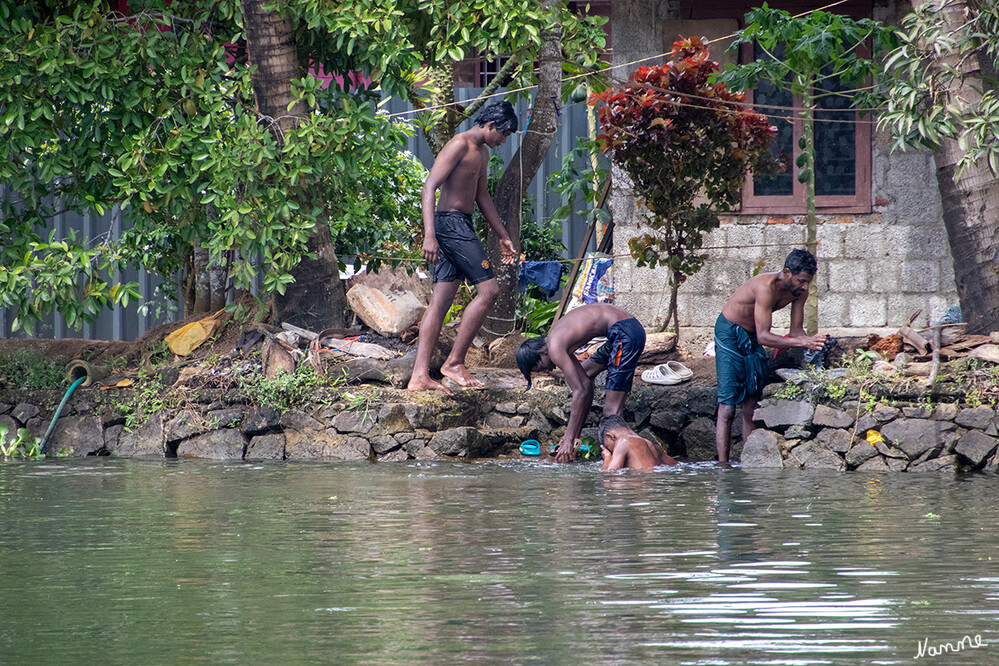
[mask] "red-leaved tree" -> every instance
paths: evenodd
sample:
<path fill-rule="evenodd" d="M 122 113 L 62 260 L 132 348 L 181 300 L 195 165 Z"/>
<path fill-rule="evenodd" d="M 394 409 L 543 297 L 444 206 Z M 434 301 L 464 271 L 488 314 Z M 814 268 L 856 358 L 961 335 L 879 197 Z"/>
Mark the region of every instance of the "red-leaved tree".
<path fill-rule="evenodd" d="M 640 67 L 620 90 L 612 88 L 591 97 L 590 104 L 599 104 L 598 115 L 602 132 L 597 138 L 601 150 L 630 177 L 640 202 L 651 214 L 638 235 L 629 240 L 629 248 L 638 266 L 668 268 L 672 297 L 660 330 L 669 329 L 671 320 L 678 331 L 677 296 L 679 285 L 703 267 L 704 257 L 699 253 L 705 233 L 718 226 L 718 213 L 729 211 L 737 203 L 748 169 L 770 171 L 777 168 L 768 150 L 776 131 L 765 116 L 746 109 L 743 94 L 729 92 L 723 84 L 709 84 L 709 77 L 719 70 L 699 36 L 676 41 L 669 60 L 664 66 Z"/>

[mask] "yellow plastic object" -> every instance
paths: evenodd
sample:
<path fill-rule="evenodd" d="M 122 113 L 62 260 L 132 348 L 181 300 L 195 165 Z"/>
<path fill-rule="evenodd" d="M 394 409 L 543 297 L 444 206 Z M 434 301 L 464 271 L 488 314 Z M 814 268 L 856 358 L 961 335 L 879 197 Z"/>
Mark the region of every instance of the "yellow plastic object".
<path fill-rule="evenodd" d="M 217 331 L 220 326 L 218 319 L 225 310 L 220 310 L 213 315 L 188 324 L 174 331 L 164 338 L 170 351 L 177 355 L 182 356 L 188 355 L 196 348 Z"/>
<path fill-rule="evenodd" d="M 868 430 L 866 434 L 866 440 L 870 445 L 875 446 L 883 441 L 881 434 L 875 430 Z"/>

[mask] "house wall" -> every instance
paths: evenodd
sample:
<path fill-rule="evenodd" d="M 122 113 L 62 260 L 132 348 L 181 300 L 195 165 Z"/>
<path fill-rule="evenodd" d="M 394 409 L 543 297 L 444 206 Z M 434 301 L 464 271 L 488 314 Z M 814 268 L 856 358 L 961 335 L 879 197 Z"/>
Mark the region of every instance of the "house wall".
<path fill-rule="evenodd" d="M 927 151 L 891 152 L 888 135 L 875 131 L 872 155 L 872 212 L 867 214 L 819 215 L 817 230 L 819 329 L 860 335 L 881 328 L 895 330 L 919 309 L 923 309 L 915 325 L 925 325 L 940 318 L 948 307 L 958 304 L 952 260 L 944 225 L 932 154 Z M 805 245 L 804 212 L 800 215 L 731 215 L 723 217 L 720 227 L 704 239 L 706 266 L 680 286 L 678 302 L 680 326 L 695 334 L 708 332 L 730 294 L 759 267 L 764 271 L 779 270 L 789 250 Z M 669 304 L 668 274 L 662 269 L 637 268 L 626 252 L 628 239 L 635 235 L 644 215 L 637 206 L 627 175 L 615 168 L 610 206 L 615 223 L 614 242 L 616 257 L 614 270 L 616 302 L 637 316 L 649 328 L 663 321 Z M 679 19 L 679 0 L 623 0 L 614 4 L 615 66 L 659 54 L 669 49 L 663 23 Z M 905 7 L 875 3 L 874 18 L 895 23 Z M 788 327 L 789 307 L 774 314 L 775 329 Z M 613 71 L 616 82 L 625 79 L 638 65 L 632 64 Z M 641 64 L 661 63 L 659 58 Z"/>

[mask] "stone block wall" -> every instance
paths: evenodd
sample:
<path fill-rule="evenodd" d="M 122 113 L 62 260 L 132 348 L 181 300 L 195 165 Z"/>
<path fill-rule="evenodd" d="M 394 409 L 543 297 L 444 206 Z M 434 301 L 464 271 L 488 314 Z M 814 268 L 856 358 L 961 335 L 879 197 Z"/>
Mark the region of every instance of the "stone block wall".
<path fill-rule="evenodd" d="M 763 401 L 753 417 L 766 426 L 753 431 L 742 450 L 741 463 L 744 468 L 791 468 L 845 470 L 868 472 L 906 471 L 911 472 L 999 471 L 999 418 L 993 406 L 961 406 L 951 403 L 935 405 L 911 404 L 898 407 L 882 403 L 870 407 L 851 400 L 838 407 L 801 401 L 774 398 Z"/>
<path fill-rule="evenodd" d="M 897 328 L 919 309 L 924 310 L 916 325 L 926 325 L 939 319 L 950 306 L 958 304 L 954 273 L 931 156 L 928 152 L 888 153 L 887 139 L 879 135 L 874 156 L 874 212 L 861 215 L 820 215 L 817 230 L 819 328 L 861 333 L 881 328 Z M 757 270 L 778 271 L 791 248 L 805 246 L 804 215 L 730 215 L 723 218 L 720 227 L 705 238 L 706 266 L 680 286 L 678 301 L 680 323 L 683 328 L 709 329 L 731 293 Z M 669 303 L 668 274 L 662 269 L 637 268 L 629 256 L 615 259 L 614 275 L 617 303 L 634 314 L 649 328 L 661 324 Z M 615 221 L 614 244 L 617 254 L 625 254 L 628 239 L 638 233 L 643 216 L 622 171 L 615 169 L 611 207 Z M 789 308 L 774 313 L 774 328 L 783 329 L 789 325 Z"/>
<path fill-rule="evenodd" d="M 113 398 L 92 389 L 79 389 L 61 415 L 45 448 L 48 454 L 62 450 L 70 456 L 169 457 L 227 460 L 349 460 L 400 461 L 410 459 L 466 459 L 519 455 L 519 444 L 527 439 L 537 439 L 547 446 L 558 442 L 568 421 L 569 390 L 561 384 L 527 392 L 517 389 L 459 391 L 454 398 L 389 389 L 352 389 L 355 396 L 363 392 L 362 402 L 318 395 L 281 413 L 268 406 L 252 403 L 238 393 L 209 389 L 187 396 L 185 407 L 159 410 L 129 429 Z M 714 425 L 716 387 L 690 382 L 678 387 L 636 386 L 627 401 L 625 417 L 641 435 L 660 443 L 670 454 L 689 461 L 707 461 L 715 458 Z M 43 437 L 62 394 L 45 390 L 28 396 L 12 391 L 0 391 L 0 424 L 7 424 L 12 439 L 19 428 L 27 428 L 33 436 Z M 595 435 L 604 399 L 599 388 L 583 434 Z"/>
<path fill-rule="evenodd" d="M 872 149 L 872 212 L 863 215 L 821 214 L 817 230 L 818 260 L 819 327 L 848 334 L 861 334 L 881 328 L 895 330 L 917 310 L 924 310 L 916 325 L 923 326 L 939 319 L 948 307 L 958 304 L 953 265 L 949 250 L 932 155 L 927 151 L 892 152 L 888 135 L 875 131 Z M 759 267 L 763 271 L 779 270 L 789 250 L 805 245 L 804 215 L 734 215 L 724 217 L 720 227 L 705 239 L 706 267 L 679 287 L 679 325 L 696 333 L 709 331 L 729 295 Z M 677 0 L 625 0 L 614 4 L 613 27 L 615 48 L 612 61 L 617 79 L 625 79 L 639 64 L 658 64 L 661 59 L 641 60 L 668 49 L 662 27 L 681 17 Z M 630 257 L 616 256 L 614 270 L 616 302 L 637 316 L 646 327 L 656 327 L 665 317 L 669 302 L 668 274 L 662 270 L 638 269 Z M 627 176 L 615 168 L 610 206 L 615 223 L 614 246 L 616 255 L 626 255 L 628 239 L 637 234 L 645 214 L 638 208 Z M 895 25 L 911 8 L 907 3 L 881 2 L 874 7 L 874 18 Z M 774 314 L 775 329 L 787 328 L 789 309 Z M 714 25 L 706 20 L 703 33 Z"/>

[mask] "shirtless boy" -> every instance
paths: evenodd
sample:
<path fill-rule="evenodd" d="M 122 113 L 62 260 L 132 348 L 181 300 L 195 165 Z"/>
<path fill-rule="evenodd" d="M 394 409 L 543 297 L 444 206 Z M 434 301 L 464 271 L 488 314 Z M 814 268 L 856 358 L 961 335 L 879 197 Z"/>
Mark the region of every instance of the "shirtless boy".
<path fill-rule="evenodd" d="M 598 433 L 605 470 L 628 468 L 650 468 L 660 465 L 678 465 L 677 461 L 663 451 L 661 447 L 635 433 L 621 415 L 604 416 L 600 423 Z"/>
<path fill-rule="evenodd" d="M 525 341 L 517 351 L 516 358 L 518 366 L 531 388 L 531 373 L 535 371 L 550 371 L 556 367 L 561 370 L 572 393 L 571 411 L 568 424 L 558 446 L 555 458 L 557 462 L 569 462 L 573 461 L 575 440 L 579 437 L 592 404 L 594 394 L 593 377 L 607 369 L 603 415 L 619 415 L 623 413 L 625 400 L 632 387 L 634 373 L 645 344 L 645 331 L 641 324 L 625 310 L 607 303 L 595 303 L 576 308 L 557 321 L 546 338 L 532 338 Z M 581 363 L 575 356 L 575 350 L 595 337 L 607 336 L 607 342 L 595 353 Z"/>
<path fill-rule="evenodd" d="M 464 387 L 482 387 L 482 383 L 469 372 L 465 365 L 466 354 L 487 313 L 493 305 L 498 295 L 497 281 L 472 223 L 473 206 L 477 205 L 498 238 L 502 264 L 512 264 L 518 255 L 487 190 L 488 148 L 500 147 L 518 127 L 518 121 L 511 103 L 498 102 L 485 107 L 475 118 L 476 126 L 453 137 L 438 154 L 422 190 L 422 205 L 424 229 L 423 258 L 434 266 L 431 301 L 420 323 L 417 355 L 408 390 L 436 390 L 452 395 L 451 391 L 429 376 L 430 360 L 446 316 L 463 278 L 476 286 L 476 296 L 464 309 L 454 344 L 440 372 Z M 435 207 L 435 195 L 439 188 L 440 194 Z"/>
<path fill-rule="evenodd" d="M 742 436 L 744 442 L 754 428 L 753 416 L 768 375 L 767 358 L 763 346 L 778 348 L 802 347 L 820 350 L 826 341 L 827 334 L 808 336 L 803 329 L 804 308 L 809 286 L 816 272 L 816 260 L 812 254 L 802 249 L 793 249 L 787 257 L 781 272 L 759 274 L 741 285 L 728 300 L 715 324 L 715 351 L 719 402 L 716 429 L 716 446 L 719 462 L 728 462 L 731 443 L 731 428 L 737 405 L 742 405 Z M 772 312 L 791 304 L 789 337 L 772 334 Z"/>

